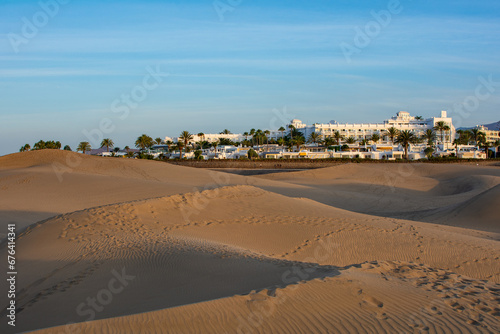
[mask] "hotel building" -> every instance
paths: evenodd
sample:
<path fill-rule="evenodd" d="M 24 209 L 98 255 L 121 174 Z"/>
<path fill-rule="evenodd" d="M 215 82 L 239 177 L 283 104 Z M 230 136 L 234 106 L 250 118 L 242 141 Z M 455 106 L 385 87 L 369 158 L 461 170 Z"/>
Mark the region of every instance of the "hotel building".
<path fill-rule="evenodd" d="M 323 138 L 332 137 L 334 133 L 338 131 L 344 138 L 342 142 L 351 137 L 358 141 L 364 139 L 368 139 L 374 134 L 379 134 L 381 138 L 381 142 L 390 142 L 390 138 L 384 135 L 387 129 L 393 127 L 401 131 L 406 130 L 412 131 L 418 136 L 422 136 L 427 129 L 434 129 L 435 124 L 441 121 L 447 124 L 451 129 L 444 134 L 445 147 L 452 143 L 455 136 L 455 129 L 452 123 L 452 118 L 447 116 L 447 111 L 442 111 L 440 116 L 423 119 L 412 116 L 407 111 L 399 111 L 396 116 L 381 123 L 338 123 L 333 121 L 327 124 L 319 124 L 307 125 L 296 119 L 292 120 L 290 124 L 303 133 L 307 140 L 311 133 L 315 132 L 323 136 Z M 274 138 L 280 138 L 282 134 L 278 131 L 273 131 L 271 136 Z M 437 142 L 441 145 L 441 134 L 437 132 Z"/>

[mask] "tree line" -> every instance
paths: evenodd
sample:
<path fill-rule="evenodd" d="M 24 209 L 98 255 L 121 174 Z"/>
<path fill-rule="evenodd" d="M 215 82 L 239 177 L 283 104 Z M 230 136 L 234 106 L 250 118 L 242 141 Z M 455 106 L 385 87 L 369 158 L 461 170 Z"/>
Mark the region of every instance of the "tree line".
<path fill-rule="evenodd" d="M 352 136 L 345 136 L 338 131 L 334 132 L 331 136 L 324 136 L 317 132 L 313 132 L 306 139 L 303 133 L 292 125 L 288 125 L 286 130 L 283 126 L 277 130 L 282 134 L 278 139 L 268 137 L 272 134 L 269 130 L 253 129 L 243 133 L 244 139 L 240 142 L 234 142 L 227 138 L 221 138 L 213 142 L 206 141 L 204 133 L 200 132 L 196 136 L 201 139 L 197 142 L 193 142 L 194 135 L 187 131 L 182 131 L 177 143 L 159 138 L 154 139 L 144 133 L 135 140 L 135 147 L 143 152 L 150 149 L 155 145 L 166 145 L 169 151 L 178 149 L 181 160 L 184 154 L 193 149 L 195 150 L 195 157 L 200 158 L 202 149 L 212 149 L 216 150 L 219 145 L 240 145 L 248 147 L 275 144 L 291 149 L 295 147 L 298 151 L 307 143 L 322 145 L 331 148 L 337 146 L 342 152 L 351 150 L 350 145 L 358 143 L 365 147 L 371 143 L 376 144 L 385 137 L 393 144 L 400 144 L 404 149 L 404 156 L 408 160 L 408 149 L 410 145 L 420 144 L 425 142 L 427 146 L 425 153 L 430 158 L 435 151 L 438 135 L 443 144 L 448 133 L 451 129 L 445 122 L 440 121 L 431 129 L 427 129 L 421 137 L 409 130 L 399 130 L 394 127 L 389 128 L 381 133 L 376 133 L 358 140 Z M 456 154 L 458 157 L 458 145 L 473 145 L 483 147 L 487 153 L 490 147 L 496 147 L 500 146 L 498 142 L 491 144 L 486 141 L 486 135 L 478 129 L 457 130 L 458 137 L 453 142 L 457 150 Z M 61 143 L 57 141 L 45 141 L 41 140 L 31 147 L 28 143 L 21 147 L 20 151 L 48 149 L 61 149 Z M 112 149 L 114 153 L 120 151 L 120 148 L 114 146 L 113 140 L 109 138 L 103 138 L 100 148 L 106 148 L 107 153 Z M 92 149 L 91 144 L 85 140 L 78 144 L 76 151 L 86 153 Z M 133 156 L 129 146 L 124 146 L 127 156 Z M 223 135 L 232 134 L 226 129 L 219 133 Z M 72 150 L 67 144 L 63 150 Z"/>

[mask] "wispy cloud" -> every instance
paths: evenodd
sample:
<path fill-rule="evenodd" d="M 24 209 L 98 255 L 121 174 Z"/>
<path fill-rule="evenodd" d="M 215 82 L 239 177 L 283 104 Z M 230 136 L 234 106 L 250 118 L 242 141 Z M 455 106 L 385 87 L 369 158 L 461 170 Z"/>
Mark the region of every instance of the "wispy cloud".
<path fill-rule="evenodd" d="M 24 69 L 0 69 L 0 77 L 20 78 L 21 77 L 56 77 L 79 76 L 108 76 L 124 75 L 131 74 L 124 71 L 120 72 L 114 71 L 97 70 L 75 69 L 53 68 L 33 68 L 31 69 L 28 68 Z"/>

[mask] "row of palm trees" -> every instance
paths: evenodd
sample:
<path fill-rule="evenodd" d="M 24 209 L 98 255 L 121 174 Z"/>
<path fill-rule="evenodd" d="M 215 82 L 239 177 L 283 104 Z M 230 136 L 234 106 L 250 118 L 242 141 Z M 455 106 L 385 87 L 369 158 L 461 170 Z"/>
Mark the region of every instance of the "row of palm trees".
<path fill-rule="evenodd" d="M 424 134 L 420 137 L 410 130 L 403 130 L 401 131 L 393 127 L 387 129 L 382 135 L 385 137 L 389 138 L 392 144 L 399 144 L 403 145 L 405 158 L 408 159 L 408 149 L 410 144 L 419 144 L 426 141 L 429 148 L 433 149 L 426 152 L 433 152 L 438 132 L 441 136 L 441 143 L 444 143 L 447 132 L 451 130 L 449 126 L 445 122 L 441 121 L 436 123 L 433 129 L 427 129 Z M 346 138 L 337 130 L 331 137 L 328 137 L 323 140 L 321 134 L 315 132 L 310 134 L 308 142 L 313 143 L 323 143 L 330 146 L 333 139 L 338 146 L 343 139 L 346 144 L 355 144 L 356 140 L 353 136 Z M 461 144 L 465 145 L 470 143 L 471 138 L 475 144 L 482 143 L 483 145 L 487 145 L 484 133 L 482 133 L 477 129 L 472 130 L 464 131 L 460 130 L 456 132 L 461 136 L 454 143 L 456 145 Z M 359 143 L 364 146 L 368 144 L 370 141 L 376 144 L 382 139 L 380 134 L 376 133 L 369 137 L 359 140 Z"/>
<path fill-rule="evenodd" d="M 278 129 L 282 134 L 281 138 L 272 142 L 282 145 L 299 148 L 306 143 L 324 143 L 330 146 L 336 142 L 338 146 L 344 138 L 338 131 L 332 137 L 328 137 L 323 140 L 321 135 L 317 133 L 312 133 L 307 141 L 301 132 L 296 129 L 293 125 L 288 126 L 290 131 L 289 136 L 283 136 L 286 130 L 283 126 Z M 243 133 L 245 139 L 241 144 L 249 146 L 269 144 L 270 130 L 252 129 L 248 132 Z M 145 134 L 143 134 L 136 139 L 135 145 L 138 149 L 145 150 L 150 148 L 154 145 L 167 144 L 169 149 L 173 146 L 173 142 L 165 142 L 159 137 L 155 139 Z M 180 151 L 182 159 L 183 149 L 186 152 L 188 146 L 192 141 L 194 137 L 189 131 L 182 131 L 179 137 L 179 141 L 174 147 Z M 60 149 L 62 143 L 50 141 L 46 142 L 40 141 L 33 146 L 33 150 L 49 148 Z M 85 154 L 93 148 L 88 141 L 81 141 L 78 145 L 76 150 Z M 114 147 L 114 141 L 110 138 L 105 138 L 101 142 L 100 147 L 105 148 L 107 152 Z M 205 135 L 202 133 L 197 133 L 198 137 L 202 138 L 202 142 L 197 143 L 199 148 L 208 146 L 203 140 Z M 31 149 L 30 144 L 25 144 L 19 151 L 27 151 Z M 380 136 L 375 134 L 369 139 L 375 142 L 379 142 Z M 350 137 L 345 140 L 349 144 L 353 144 L 357 141 L 352 137 Z M 222 140 L 209 144 L 210 146 L 215 147 L 222 143 Z M 229 130 L 225 129 L 220 134 L 231 134 Z M 226 139 L 225 144 L 236 144 Z M 72 150 L 69 146 L 65 145 L 65 150 Z M 360 141 L 366 145 L 367 140 Z M 126 146 L 127 153 L 130 148 Z M 388 133 L 392 133 L 390 128 Z"/>
<path fill-rule="evenodd" d="M 248 132 L 244 132 L 243 135 L 245 137 L 245 141 L 243 143 L 244 145 L 249 146 L 262 145 L 263 145 L 265 141 L 268 145 L 269 141 L 269 135 L 272 133 L 268 130 L 254 129 L 253 128 Z M 248 139 L 250 136 L 251 140 Z"/>
<path fill-rule="evenodd" d="M 498 140 L 492 144 L 486 140 L 486 134 L 478 129 L 477 129 L 465 130 L 457 130 L 458 138 L 454 140 L 453 144 L 455 145 L 457 152 L 458 150 L 458 145 L 469 145 L 472 143 L 473 145 L 482 147 L 487 155 L 486 157 L 488 158 L 488 151 L 490 147 L 496 147 L 496 148 L 500 147 L 500 141 Z M 496 152 L 495 155 L 496 158 Z"/>
<path fill-rule="evenodd" d="M 457 138 L 457 142 L 462 145 L 468 145 L 472 143 L 475 145 L 478 145 L 482 143 L 486 142 L 486 134 L 478 129 L 472 129 L 470 130 L 457 130 L 457 134 L 460 136 Z"/>
<path fill-rule="evenodd" d="M 410 144 L 415 144 L 420 143 L 422 139 L 417 136 L 413 131 L 405 130 L 400 131 L 393 127 L 384 132 L 382 136 L 388 137 L 393 145 L 395 144 L 399 144 L 403 145 L 405 158 L 408 159 L 408 149 Z M 333 135 L 332 137 L 325 138 L 325 144 L 329 144 L 333 139 L 339 147 L 341 141 L 345 139 L 346 144 L 355 144 L 356 140 L 353 136 L 346 138 L 337 131 Z M 364 138 L 359 141 L 360 144 L 364 146 L 368 145 L 370 141 L 376 144 L 382 139 L 380 134 L 375 133 L 368 138 Z M 321 135 L 316 133 L 312 133 L 309 138 L 309 142 L 313 142 L 321 140 Z"/>
<path fill-rule="evenodd" d="M 347 137 L 343 135 L 338 131 L 336 131 L 330 136 L 324 136 L 317 132 L 311 133 L 306 142 L 305 139 L 303 143 L 324 144 L 327 146 L 331 146 L 335 145 L 340 146 L 342 141 L 348 144 L 354 144 L 359 141 L 353 136 Z M 375 133 L 372 135 L 359 140 L 362 145 L 366 145 L 370 142 L 378 143 L 382 138 L 382 137 L 379 133 Z M 392 127 L 387 130 L 383 135 L 389 137 L 392 143 L 394 143 L 394 140 L 398 134 L 398 130 Z M 304 139 L 302 133 L 294 128 L 290 131 L 290 137 L 287 137 L 292 141 L 298 137 L 302 137 Z M 282 127 L 279 131 L 284 130 Z"/>
<path fill-rule="evenodd" d="M 153 140 L 150 136 L 144 134 L 136 139 L 135 144 L 136 147 L 142 150 L 149 148 L 156 144 L 162 144 L 163 140 L 159 137 Z M 112 139 L 108 138 L 105 138 L 101 141 L 100 148 L 105 148 L 108 153 L 114 147 L 114 143 Z M 84 153 L 89 152 L 92 148 L 90 143 L 86 141 L 81 141 L 77 147 L 77 151 Z M 123 148 L 129 153 L 130 148 L 128 145 Z M 115 148 L 115 151 L 119 150 L 119 148 Z"/>
<path fill-rule="evenodd" d="M 84 154 L 89 151 L 91 150 L 91 145 L 90 143 L 86 141 L 83 141 L 79 143 L 76 150 L 81 152 Z M 108 138 L 106 138 L 102 140 L 101 144 L 101 148 L 104 147 L 106 147 L 108 153 L 109 151 L 109 149 L 114 147 L 114 143 L 112 139 Z"/>
<path fill-rule="evenodd" d="M 157 138 L 154 140 L 149 136 L 145 134 L 139 136 L 135 142 L 135 146 L 140 149 L 143 150 L 150 148 L 154 145 L 164 143 L 161 138 Z M 179 141 L 176 145 L 180 152 L 180 157 L 182 160 L 184 147 L 184 154 L 188 146 L 194 137 L 192 134 L 187 131 L 182 131 L 179 137 Z M 414 139 L 413 134 L 407 131 L 402 131 L 398 136 L 396 142 L 402 143 L 405 148 L 405 156 L 407 156 L 407 150 L 408 144 L 413 142 Z M 60 142 L 48 141 L 50 142 L 39 141 L 34 145 L 33 150 L 54 148 L 52 149 L 60 149 L 61 145 Z M 289 143 L 292 146 L 296 146 L 298 150 L 305 142 L 304 137 L 295 133 L 295 138 L 290 140 Z M 91 150 L 91 144 L 86 141 L 81 141 L 78 145 L 76 150 L 81 152 L 84 154 Z M 106 147 L 107 151 L 115 146 L 113 140 L 109 138 L 104 138 L 101 143 L 101 148 Z M 319 134 L 313 133 L 310 137 L 310 142 L 319 142 L 321 139 Z M 255 137 L 257 134 L 257 138 L 262 135 L 267 137 L 268 133 L 257 130 L 255 132 L 251 131 Z M 21 151 L 26 151 L 31 149 L 30 145 L 26 144 L 21 149 Z M 380 138 L 375 133 L 371 138 L 371 140 L 377 142 Z M 333 136 L 339 145 L 341 138 L 341 136 Z M 347 143 L 353 143 L 356 141 L 352 137 L 347 139 Z M 64 150 L 71 150 L 69 146 L 65 146 Z M 212 143 L 212 146 L 217 147 L 218 143 Z M 130 150 L 127 145 L 124 150 Z M 291 137 L 294 135 L 293 130 L 290 135 Z M 198 134 L 198 136 L 203 137 L 203 134 Z M 331 138 L 327 138 L 326 141 L 331 140 Z M 170 143 L 166 143 L 170 148 Z M 260 138 L 258 142 L 260 144 Z"/>
<path fill-rule="evenodd" d="M 152 146 L 164 144 L 168 146 L 169 150 L 173 145 L 172 141 L 164 142 L 161 138 L 157 138 L 153 140 L 149 135 L 143 134 L 135 140 L 135 146 L 142 150 L 150 149 Z M 180 156 L 181 160 L 183 156 L 183 148 L 185 154 L 188 146 L 191 143 L 195 136 L 188 131 L 182 131 L 179 137 L 179 141 L 174 147 L 180 150 Z M 197 135 L 202 138 L 205 136 L 202 132 Z M 227 130 L 223 130 L 229 133 L 231 133 Z"/>
<path fill-rule="evenodd" d="M 340 145 L 341 141 L 345 139 L 346 144 L 355 144 L 357 140 L 353 137 L 346 138 L 337 131 L 330 137 L 322 138 L 322 135 L 316 132 L 312 133 L 306 141 L 302 133 L 296 129 L 293 125 L 289 125 L 290 134 L 286 137 L 284 136 L 285 128 L 281 126 L 278 131 L 282 132 L 282 137 L 278 140 L 278 144 L 285 145 L 289 147 L 297 147 L 297 150 L 306 143 L 323 143 L 328 146 L 336 144 Z M 399 131 L 392 126 L 383 134 L 391 140 L 392 144 L 397 143 L 401 143 L 405 148 L 405 156 L 407 156 L 408 145 L 421 141 L 413 132 L 407 131 Z M 269 130 L 264 131 L 252 129 L 248 132 L 244 132 L 245 140 L 243 144 L 250 145 L 269 143 Z M 169 150 L 174 143 L 170 142 L 165 143 L 160 137 L 155 139 L 143 133 L 135 142 L 135 146 L 141 150 L 150 149 L 153 145 L 168 144 Z M 180 151 L 180 159 L 187 151 L 187 147 L 192 141 L 194 137 L 189 131 L 182 131 L 179 137 L 179 141 L 174 147 Z M 377 144 L 381 139 L 380 134 L 376 133 L 368 138 L 364 138 L 358 142 L 362 145 L 366 145 L 371 141 Z M 91 146 L 89 142 L 80 142 L 76 150 L 85 153 L 91 150 Z M 107 151 L 115 146 L 111 138 L 104 138 L 101 143 L 101 148 L 106 147 Z M 429 141 L 435 140 L 435 134 L 432 130 L 428 130 L 427 137 Z M 219 142 L 215 142 L 210 145 L 215 148 L 219 145 Z M 205 134 L 199 132 L 197 136 L 203 139 Z M 230 131 L 226 129 L 220 134 L 230 134 Z M 199 148 L 203 147 L 202 143 L 198 143 Z M 124 147 L 128 151 L 129 147 Z M 248 140 L 250 136 L 252 140 Z"/>
<path fill-rule="evenodd" d="M 288 131 L 283 126 L 278 129 L 282 136 L 277 140 L 273 140 L 270 142 L 289 147 L 295 147 L 299 148 L 306 143 L 320 144 L 324 144 L 327 146 L 340 145 L 341 141 L 345 141 L 348 144 L 353 144 L 357 142 L 354 137 L 347 137 L 347 138 L 338 131 L 332 134 L 332 136 L 325 137 L 317 132 L 312 132 L 306 140 L 302 132 L 297 129 L 292 125 L 287 125 Z M 243 135 L 246 139 L 241 143 L 245 146 L 254 146 L 255 144 L 260 145 L 265 143 L 269 143 L 269 139 L 270 131 L 266 130 L 265 131 L 252 129 L 248 132 L 244 132 Z M 376 133 L 369 137 L 359 140 L 361 144 L 366 145 L 371 141 L 378 143 L 382 138 L 380 134 Z M 388 136 L 391 140 L 394 144 L 394 140 L 398 133 L 398 130 L 390 127 L 384 135 Z"/>
<path fill-rule="evenodd" d="M 406 159 L 408 159 L 408 151 L 409 145 L 421 144 L 425 140 L 429 148 L 433 148 L 437 139 L 437 133 L 441 134 L 441 142 L 444 142 L 447 132 L 451 130 L 448 124 L 441 121 L 436 123 L 433 129 L 427 129 L 422 136 L 416 135 L 413 131 L 407 130 L 399 130 L 394 127 L 390 127 L 381 134 L 375 133 L 367 138 L 363 138 L 358 142 L 362 145 L 368 145 L 370 141 L 376 144 L 384 137 L 389 138 L 392 144 L 400 144 L 404 149 L 404 154 Z M 293 125 L 288 125 L 290 135 L 285 137 L 284 134 L 286 130 L 283 126 L 277 130 L 282 133 L 282 137 L 276 142 L 281 145 L 285 144 L 289 147 L 297 147 L 297 150 L 306 143 L 323 143 L 328 146 L 339 145 L 344 138 L 347 144 L 355 144 L 357 141 L 353 136 L 346 138 L 337 130 L 331 137 L 322 138 L 323 136 L 316 132 L 311 133 L 307 141 L 305 139 L 302 133 L 296 129 Z M 266 130 L 265 131 L 252 129 L 243 133 L 247 146 L 254 145 L 255 143 L 259 145 L 264 144 L 264 139 L 268 144 L 270 131 Z M 485 138 L 485 134 L 476 129 L 465 131 L 456 131 L 460 135 L 459 139 L 455 141 L 455 144 L 469 144 L 470 140 L 462 139 L 470 137 L 476 145 L 480 143 L 487 145 Z M 187 148 L 194 136 L 187 131 L 183 131 L 179 137 L 178 147 L 182 158 L 182 147 Z M 198 133 L 198 137 L 204 138 L 204 133 Z M 220 134 L 229 134 L 229 130 L 225 130 Z M 216 148 L 219 142 L 216 142 L 211 145 Z M 251 142 L 247 139 L 249 137 L 253 138 Z M 199 147 L 202 147 L 201 143 L 198 143 Z M 497 142 L 496 146 L 500 146 Z"/>
<path fill-rule="evenodd" d="M 356 139 L 351 136 L 347 138 L 338 131 L 336 131 L 330 136 L 323 139 L 321 134 L 315 132 L 311 133 L 308 139 L 308 143 L 320 143 L 331 144 L 333 139 L 338 146 L 344 139 L 347 144 L 352 144 L 356 143 Z M 359 142 L 364 145 L 371 141 L 376 144 L 384 137 L 388 137 L 393 145 L 396 138 L 402 132 L 394 127 L 390 127 L 381 134 L 375 133 L 369 137 L 362 138 Z M 443 121 L 441 121 L 436 123 L 433 129 L 428 129 L 425 134 L 424 137 L 434 142 L 436 139 L 436 132 L 441 133 L 441 142 L 444 142 L 446 133 L 452 129 Z M 293 138 L 293 134 L 295 129 L 294 125 L 288 125 L 290 132 L 290 138 Z M 282 132 L 282 137 L 285 130 L 282 126 L 278 131 Z M 410 130 L 402 130 L 406 132 Z"/>

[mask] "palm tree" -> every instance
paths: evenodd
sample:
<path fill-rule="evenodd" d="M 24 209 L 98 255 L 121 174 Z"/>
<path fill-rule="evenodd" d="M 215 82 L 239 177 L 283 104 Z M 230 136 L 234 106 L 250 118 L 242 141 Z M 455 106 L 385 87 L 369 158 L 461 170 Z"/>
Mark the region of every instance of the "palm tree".
<path fill-rule="evenodd" d="M 399 132 L 399 130 L 394 127 L 390 127 L 385 131 L 384 135 L 390 138 L 392 144 L 394 147 L 394 139 L 398 136 Z"/>
<path fill-rule="evenodd" d="M 328 147 L 333 146 L 333 145 L 335 142 L 333 138 L 331 137 L 327 137 L 324 139 L 324 143 L 326 147 Z"/>
<path fill-rule="evenodd" d="M 366 138 L 364 138 L 358 142 L 363 146 L 364 146 L 368 145 L 368 141 L 369 142 Z"/>
<path fill-rule="evenodd" d="M 286 130 L 282 125 L 278 130 L 280 133 L 281 131 L 281 137 L 283 140 L 284 134 L 284 133 Z"/>
<path fill-rule="evenodd" d="M 424 134 L 423 137 L 424 140 L 427 140 L 427 146 L 431 147 L 434 146 L 434 142 L 436 139 L 436 135 L 433 129 L 427 129 Z"/>
<path fill-rule="evenodd" d="M 164 143 L 167 145 L 168 149 L 169 153 L 171 149 L 172 146 L 173 148 L 174 143 L 171 141 L 169 140 Z"/>
<path fill-rule="evenodd" d="M 408 130 L 404 130 L 400 132 L 396 138 L 395 143 L 397 143 L 403 145 L 405 154 L 405 159 L 408 160 L 408 146 L 417 142 L 418 140 L 417 136 L 411 131 Z"/>
<path fill-rule="evenodd" d="M 144 149 L 148 148 L 152 147 L 154 143 L 152 138 L 149 136 L 145 134 L 144 134 L 137 138 L 135 145 L 136 147 L 141 149 L 142 150 L 146 150 Z"/>
<path fill-rule="evenodd" d="M 77 148 L 77 151 L 81 151 L 84 155 L 87 151 L 89 151 L 91 150 L 91 146 L 90 143 L 85 141 L 86 142 L 80 142 Z"/>
<path fill-rule="evenodd" d="M 483 141 L 481 145 L 482 149 L 483 148 L 486 155 L 486 159 L 490 158 L 489 157 L 489 148 L 492 147 L 491 143 L 486 141 Z"/>
<path fill-rule="evenodd" d="M 219 144 L 219 141 L 215 141 L 211 143 L 212 148 L 213 146 L 214 152 L 215 153 L 217 152 L 217 148 Z"/>
<path fill-rule="evenodd" d="M 193 139 L 193 135 L 191 134 L 187 131 L 182 131 L 179 137 L 179 140 L 184 142 L 184 149 L 187 150 L 187 146 L 192 139 Z M 180 153 L 180 157 L 182 160 L 182 150 Z"/>
<path fill-rule="evenodd" d="M 451 135 L 451 130 L 450 126 L 446 125 L 445 124 L 444 131 L 445 139 L 447 136 L 449 137 L 447 138 L 451 138 L 452 137 L 448 136 L 448 134 L 449 131 Z M 450 140 L 452 139 L 450 139 L 448 139 Z"/>
<path fill-rule="evenodd" d="M 290 139 L 293 140 L 293 130 L 296 128 L 291 124 L 290 124 L 286 127 L 288 127 L 289 130 L 290 128 Z"/>
<path fill-rule="evenodd" d="M 109 148 L 114 146 L 114 142 L 110 139 L 108 138 L 106 138 L 102 140 L 101 144 L 101 148 L 106 146 L 107 152 L 109 152 Z"/>
<path fill-rule="evenodd" d="M 423 120 L 423 117 L 421 116 L 417 116 L 416 115 L 415 120 Z"/>
<path fill-rule="evenodd" d="M 231 134 L 231 133 L 228 129 L 224 129 L 220 134 Z"/>
<path fill-rule="evenodd" d="M 492 144 L 486 140 L 486 135 L 483 133 L 481 133 L 479 141 L 479 146 L 483 149 L 486 155 L 486 159 L 490 158 L 489 157 L 489 148 L 492 147 Z"/>
<path fill-rule="evenodd" d="M 459 144 L 464 145 L 469 145 L 469 143 L 471 140 L 471 132 L 468 130 L 464 130 L 460 129 L 456 131 L 459 136 L 458 138 Z"/>
<path fill-rule="evenodd" d="M 377 142 L 381 140 L 379 139 L 381 139 L 379 134 L 378 133 L 374 133 L 371 137 L 371 142 L 372 140 L 375 144 L 379 143 Z"/>
<path fill-rule="evenodd" d="M 336 141 L 337 142 L 337 146 L 341 145 L 340 144 L 340 141 L 344 139 L 344 136 L 338 131 L 336 131 L 333 135 L 333 137 Z"/>
<path fill-rule="evenodd" d="M 205 139 L 205 134 L 202 132 L 200 132 L 196 135 L 201 139 L 199 140 L 204 141 Z"/>
<path fill-rule="evenodd" d="M 28 144 L 26 144 L 20 148 L 20 152 L 22 152 L 29 151 L 31 148 L 32 147 Z"/>
<path fill-rule="evenodd" d="M 444 144 L 444 141 L 445 133 L 450 130 L 450 128 L 444 121 L 440 121 L 436 123 L 434 127 L 434 130 L 438 132 L 441 132 L 441 143 Z"/>
<path fill-rule="evenodd" d="M 254 138 L 258 139 L 257 140 L 257 145 L 260 145 L 260 141 L 262 137 L 263 133 L 261 129 L 258 129 L 255 131 Z"/>
<path fill-rule="evenodd" d="M 159 137 L 155 139 L 154 142 L 155 144 L 160 145 L 163 143 L 163 140 Z"/>
<path fill-rule="evenodd" d="M 252 148 L 254 145 L 254 138 L 256 131 L 254 128 L 252 128 L 249 133 L 250 137 L 251 135 L 252 141 Z"/>
<path fill-rule="evenodd" d="M 127 153 L 128 154 L 130 149 L 129 146 L 125 146 L 124 149 Z"/>
<path fill-rule="evenodd" d="M 266 143 L 267 147 L 266 149 L 268 152 L 269 139 L 269 135 L 272 133 L 268 130 L 266 130 L 262 133 L 265 135 L 266 139 Z"/>
<path fill-rule="evenodd" d="M 472 129 L 468 132 L 470 132 L 471 139 L 474 141 L 474 145 L 476 145 L 476 147 L 481 140 L 481 136 L 482 137 L 486 135 L 481 131 L 479 129 L 475 128 L 476 129 Z"/>
<path fill-rule="evenodd" d="M 346 141 L 347 144 L 353 144 L 357 141 L 356 140 L 355 138 L 351 136 L 352 137 L 348 137 Z"/>
<path fill-rule="evenodd" d="M 180 154 L 180 159 L 182 159 L 182 150 L 184 147 L 184 143 L 182 141 L 178 141 L 176 145 L 179 150 Z"/>
<path fill-rule="evenodd" d="M 320 141 L 322 136 L 320 136 L 322 135 L 316 132 L 312 132 L 309 137 L 308 142 L 311 142 L 315 144 L 319 141 Z"/>
<path fill-rule="evenodd" d="M 494 158 L 497 158 L 497 155 L 498 147 L 500 147 L 500 140 L 496 140 L 493 144 L 492 146 L 495 148 L 495 152 L 493 153 L 495 153 Z"/>
<path fill-rule="evenodd" d="M 486 134 L 482 132 L 480 133 L 479 144 L 487 142 L 486 141 Z"/>
<path fill-rule="evenodd" d="M 296 137 L 296 138 L 292 140 L 293 144 L 297 147 L 297 151 L 300 151 L 300 148 L 305 142 L 303 138 L 304 137 Z"/>
<path fill-rule="evenodd" d="M 462 132 L 457 132 L 459 135 L 458 139 L 462 145 L 468 145 L 471 139 L 471 135 L 469 131 L 458 130 Z"/>

